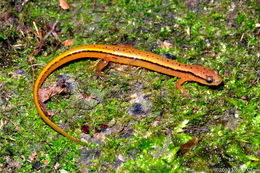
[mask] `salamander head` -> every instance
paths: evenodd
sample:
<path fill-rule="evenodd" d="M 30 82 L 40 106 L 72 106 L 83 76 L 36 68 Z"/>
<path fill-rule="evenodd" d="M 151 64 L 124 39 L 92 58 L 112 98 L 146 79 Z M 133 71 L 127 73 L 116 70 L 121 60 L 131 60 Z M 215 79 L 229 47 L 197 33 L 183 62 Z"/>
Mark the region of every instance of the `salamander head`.
<path fill-rule="evenodd" d="M 203 79 L 204 80 L 200 80 L 199 82 L 204 84 L 207 85 L 218 85 L 222 82 L 222 78 L 219 75 L 217 70 L 213 70 L 208 68 L 204 66 L 198 65 L 193 65 L 193 69 L 192 73 L 199 77 Z"/>

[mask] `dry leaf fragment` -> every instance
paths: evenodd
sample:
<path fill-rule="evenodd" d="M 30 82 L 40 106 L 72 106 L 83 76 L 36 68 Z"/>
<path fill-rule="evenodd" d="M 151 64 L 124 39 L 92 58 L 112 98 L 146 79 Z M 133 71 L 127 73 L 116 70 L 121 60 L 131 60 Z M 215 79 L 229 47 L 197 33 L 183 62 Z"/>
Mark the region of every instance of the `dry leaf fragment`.
<path fill-rule="evenodd" d="M 21 127 L 17 126 L 16 127 L 15 129 L 22 133 L 22 131 Z"/>
<path fill-rule="evenodd" d="M 100 127 L 95 127 L 94 130 L 94 134 L 97 133 L 101 133 L 101 132 L 106 130 L 108 127 L 109 126 L 105 124 L 101 124 L 101 125 L 98 126 Z M 91 129 L 91 126 L 90 126 L 86 124 L 81 126 L 81 131 L 86 134 L 89 134 Z"/>
<path fill-rule="evenodd" d="M 196 137 L 192 139 L 186 143 L 181 146 L 179 151 L 183 154 L 184 154 L 190 150 L 196 147 L 197 144 L 200 139 L 201 138 Z"/>
<path fill-rule="evenodd" d="M 160 43 L 160 46 L 166 48 L 172 48 L 173 47 L 171 43 L 169 41 L 165 40 L 165 41 Z"/>
<path fill-rule="evenodd" d="M 18 126 L 17 123 L 16 123 L 12 121 L 10 122 L 15 126 L 17 126 L 14 128 L 22 133 L 22 131 L 21 127 Z"/>
<path fill-rule="evenodd" d="M 56 95 L 61 93 L 68 94 L 70 93 L 70 91 L 69 87 L 64 79 L 59 79 L 61 80 L 58 80 L 56 85 L 54 86 L 55 85 L 50 86 L 47 88 L 40 88 L 38 92 L 39 101 L 43 103 L 52 97 Z"/>
<path fill-rule="evenodd" d="M 59 6 L 61 6 L 61 8 L 67 10 L 65 9 L 69 9 L 69 4 L 68 6 L 67 0 L 59 0 Z"/>
<path fill-rule="evenodd" d="M 45 167 L 47 166 L 49 162 L 47 160 L 43 160 L 43 163 Z"/>
<path fill-rule="evenodd" d="M 89 134 L 90 132 L 90 126 L 86 124 L 81 126 L 81 131 L 86 134 Z"/>
<path fill-rule="evenodd" d="M 66 46 L 70 46 L 69 47 L 73 45 L 73 43 L 68 39 L 62 42 L 62 44 Z"/>
<path fill-rule="evenodd" d="M 40 88 L 38 93 L 39 95 L 39 100 L 42 102 L 44 102 L 51 98 L 51 97 L 60 93 L 60 92 L 64 89 L 60 87 L 56 87 L 52 86 L 53 87 L 44 88 Z"/>

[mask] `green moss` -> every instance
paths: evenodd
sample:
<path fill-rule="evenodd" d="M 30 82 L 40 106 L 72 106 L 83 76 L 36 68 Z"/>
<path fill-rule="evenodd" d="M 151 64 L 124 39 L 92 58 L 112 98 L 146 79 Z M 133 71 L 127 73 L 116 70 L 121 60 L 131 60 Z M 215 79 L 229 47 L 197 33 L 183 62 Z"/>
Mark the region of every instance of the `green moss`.
<path fill-rule="evenodd" d="M 93 10 L 93 1 L 70 1 L 70 10 L 62 10 L 56 1 L 29 1 L 19 14 L 17 10 L 22 1 L 14 1 L 0 2 L 1 11 L 0 46 L 0 106 L 0 135 L 1 141 L 0 162 L 4 164 L 3 171 L 29 172 L 36 171 L 34 167 L 35 161 L 30 160 L 33 153 L 37 153 L 36 161 L 42 164 L 40 171 L 54 172 L 64 170 L 71 172 L 77 172 L 83 169 L 99 172 L 123 172 L 130 170 L 141 172 L 156 172 L 211 171 L 217 168 L 256 169 L 260 166 L 257 151 L 259 151 L 259 99 L 260 95 L 259 80 L 259 54 L 257 50 L 259 43 L 259 26 L 259 8 L 254 1 L 234 3 L 229 1 L 202 2 L 198 4 L 189 2 L 145 1 L 113 1 L 101 0 L 96 2 L 96 8 Z M 191 82 L 184 83 L 183 87 L 192 99 L 182 97 L 176 87 L 177 78 L 143 69 L 111 63 L 104 71 L 104 76 L 102 80 L 95 76 L 95 60 L 82 60 L 71 63 L 55 71 L 44 83 L 45 87 L 54 85 L 59 75 L 67 75 L 66 79 L 72 86 L 71 96 L 65 99 L 63 95 L 56 96 L 47 102 L 47 108 L 53 112 L 53 121 L 74 136 L 81 137 L 80 126 L 86 124 L 94 128 L 102 124 L 110 124 L 108 132 L 102 132 L 99 139 L 92 130 L 88 145 L 83 150 L 81 145 L 72 142 L 57 133 L 41 120 L 35 108 L 32 97 L 33 79 L 48 62 L 56 56 L 69 49 L 56 41 L 52 34 L 48 37 L 41 51 L 29 60 L 29 55 L 39 43 L 34 33 L 33 20 L 36 24 L 39 30 L 44 30 L 47 23 L 57 21 L 62 33 L 58 36 L 62 42 L 68 38 L 74 43 L 74 47 L 90 44 L 114 44 L 129 43 L 142 50 L 150 51 L 160 54 L 169 53 L 176 57 L 176 61 L 189 64 L 202 64 L 208 67 L 217 69 L 223 78 L 223 84 L 216 87 L 210 87 Z M 178 153 L 179 147 L 194 137 L 201 138 L 196 148 L 183 155 Z M 144 115 L 133 115 L 131 111 L 134 103 L 141 103 Z M 13 161 L 19 160 L 21 167 L 12 167 L 9 158 Z M 165 40 L 171 43 L 173 47 L 161 47 L 160 44 Z M 22 70 L 23 74 L 17 74 L 15 70 Z M 35 69 L 32 72 L 32 62 Z M 54 166 L 60 165 L 60 169 Z M 45 160 L 48 164 L 44 165 Z"/>

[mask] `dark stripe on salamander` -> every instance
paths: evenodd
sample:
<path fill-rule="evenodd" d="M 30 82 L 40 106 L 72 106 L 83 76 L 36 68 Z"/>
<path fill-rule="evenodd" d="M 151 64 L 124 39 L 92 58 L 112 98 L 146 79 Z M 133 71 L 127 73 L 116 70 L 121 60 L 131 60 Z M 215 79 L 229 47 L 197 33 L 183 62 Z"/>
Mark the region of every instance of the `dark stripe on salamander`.
<path fill-rule="evenodd" d="M 66 56 L 62 57 L 62 58 L 52 64 L 49 68 L 50 68 L 56 64 L 57 63 L 63 60 L 64 59 L 68 58 L 69 56 L 73 56 L 74 54 L 90 52 L 95 53 L 102 53 L 112 55 L 114 57 L 118 57 L 132 60 L 133 59 L 141 60 L 142 61 L 157 65 L 161 66 L 165 68 L 179 72 L 184 72 L 192 75 L 197 77 L 198 78 L 205 80 L 205 79 L 189 71 L 176 70 L 160 64 L 156 63 L 146 60 L 140 59 L 135 57 L 131 57 L 122 55 L 118 55 L 111 53 L 109 53 L 105 51 L 101 51 L 85 50 L 81 50 L 83 51 L 79 51 L 73 52 L 71 53 Z M 71 61 L 67 61 L 69 62 L 63 63 L 65 64 L 71 62 Z M 85 58 L 89 58 L 87 57 L 82 57 L 82 59 Z M 64 64 L 61 64 L 61 65 L 57 67 L 57 68 L 61 66 L 62 65 Z M 48 71 L 46 71 L 43 75 L 46 75 L 44 74 Z M 55 68 L 53 71 L 56 70 Z M 102 57 L 101 59 L 103 59 Z M 75 60 L 71 60 L 73 61 Z M 44 82 L 44 79 L 43 80 Z"/>

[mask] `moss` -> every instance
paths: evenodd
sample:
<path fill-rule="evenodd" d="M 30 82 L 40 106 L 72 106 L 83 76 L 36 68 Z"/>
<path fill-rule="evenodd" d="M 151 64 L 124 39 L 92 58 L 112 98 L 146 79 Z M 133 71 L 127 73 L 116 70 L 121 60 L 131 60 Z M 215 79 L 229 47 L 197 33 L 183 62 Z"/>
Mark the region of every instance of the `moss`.
<path fill-rule="evenodd" d="M 139 172 L 152 171 L 168 172 L 173 171 L 211 171 L 220 168 L 246 170 L 254 170 L 259 167 L 257 151 L 259 151 L 259 98 L 260 94 L 259 83 L 259 54 L 256 50 L 259 43 L 259 8 L 256 1 L 241 2 L 223 1 L 207 1 L 196 4 L 196 1 L 181 1 L 177 2 L 159 1 L 116 1 L 98 0 L 93 10 L 93 1 L 69 1 L 71 9 L 62 11 L 57 1 L 29 1 L 19 14 L 17 10 L 23 1 L 12 1 L 0 2 L 1 11 L 0 46 L 0 102 L 1 107 L 0 128 L 1 147 L 0 170 L 7 172 L 13 171 L 22 172 L 36 171 L 35 163 L 41 163 L 40 171 L 54 172 L 59 169 L 74 172 L 85 170 L 100 172 L 135 170 Z M 44 87 L 54 85 L 60 75 L 64 75 L 72 90 L 70 98 L 66 98 L 62 95 L 55 96 L 46 104 L 53 113 L 53 121 L 74 136 L 81 137 L 80 126 L 84 124 L 91 126 L 92 133 L 87 136 L 90 145 L 84 147 L 70 141 L 57 133 L 43 122 L 38 115 L 32 99 L 33 79 L 48 62 L 56 56 L 69 49 L 56 41 L 52 35 L 48 37 L 40 52 L 30 59 L 29 55 L 39 43 L 32 21 L 34 21 L 40 31 L 46 29 L 45 24 L 57 21 L 61 31 L 59 37 L 61 41 L 69 39 L 74 43 L 74 47 L 90 44 L 114 44 L 129 43 L 140 49 L 154 52 L 161 55 L 168 53 L 174 56 L 176 61 L 189 64 L 202 64 L 208 67 L 217 69 L 223 78 L 223 84 L 216 87 L 210 87 L 192 82 L 186 82 L 183 86 L 192 99 L 182 97 L 176 87 L 177 78 L 139 68 L 111 63 L 104 71 L 105 76 L 101 79 L 95 76 L 95 60 L 81 60 L 70 63 L 57 70 L 45 80 Z M 194 137 L 201 139 L 195 148 L 184 155 L 178 153 L 180 147 Z M 96 134 L 92 131 L 104 123 L 110 127 L 101 133 Z M 137 102 L 143 114 L 132 114 L 131 109 Z M 167 40 L 172 44 L 172 48 L 162 48 L 161 43 Z M 31 160 L 33 153 L 38 155 L 35 160 Z M 20 165 L 12 166 L 17 159 Z"/>

